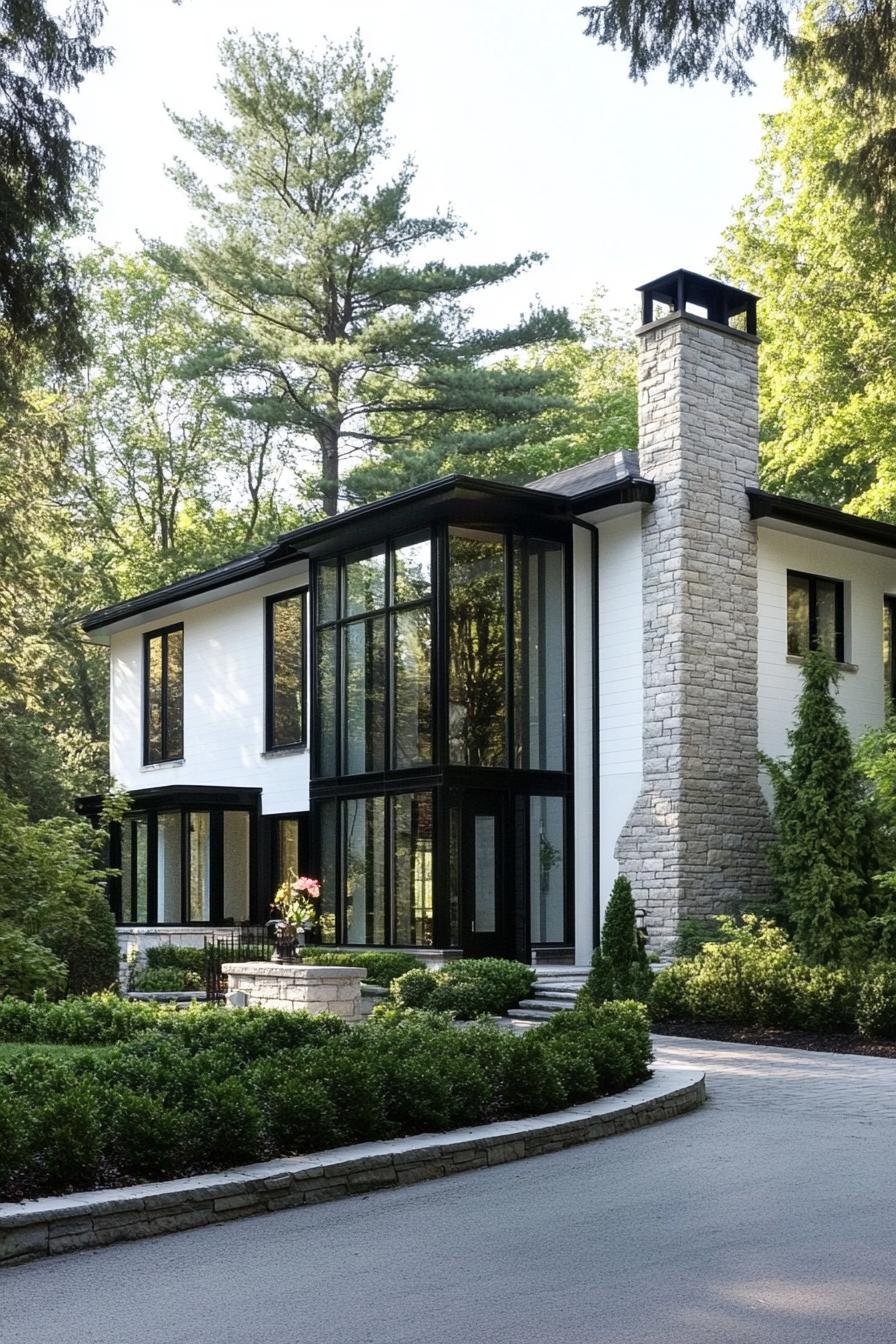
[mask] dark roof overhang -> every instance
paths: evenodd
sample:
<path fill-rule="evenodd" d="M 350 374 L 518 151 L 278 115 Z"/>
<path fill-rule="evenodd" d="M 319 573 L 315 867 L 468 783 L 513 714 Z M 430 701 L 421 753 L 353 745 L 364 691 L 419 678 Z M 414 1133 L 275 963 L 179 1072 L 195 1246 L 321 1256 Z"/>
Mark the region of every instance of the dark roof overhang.
<path fill-rule="evenodd" d="M 853 540 L 880 547 L 896 550 L 896 525 L 891 524 L 846 513 L 840 510 L 748 487 L 747 492 L 751 516 L 755 521 L 765 519 L 830 533 Z"/>
<path fill-rule="evenodd" d="M 82 628 L 89 633 L 219 589 L 266 575 L 302 559 L 322 557 L 352 547 L 361 547 L 398 532 L 412 532 L 447 517 L 459 523 L 498 524 L 569 518 L 574 501 L 557 493 L 455 474 L 393 494 L 384 499 L 318 521 L 282 535 L 277 541 L 251 554 L 136 597 L 93 612 L 82 618 Z M 614 485 L 607 494 L 614 495 L 619 489 Z"/>

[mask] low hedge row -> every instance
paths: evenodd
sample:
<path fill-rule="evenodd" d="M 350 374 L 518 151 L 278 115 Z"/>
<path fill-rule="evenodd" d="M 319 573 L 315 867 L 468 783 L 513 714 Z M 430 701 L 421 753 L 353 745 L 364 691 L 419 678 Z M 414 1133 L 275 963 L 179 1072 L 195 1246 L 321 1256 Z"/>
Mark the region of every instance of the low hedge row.
<path fill-rule="evenodd" d="M 334 1019 L 296 1014 L 203 1011 L 181 1015 L 165 1029 L 145 1032 L 112 1049 L 66 1060 L 36 1053 L 0 1063 L 0 1199 L 11 1199 L 183 1175 L 281 1155 L 544 1112 L 631 1086 L 646 1076 L 650 1054 L 647 1018 L 642 1005 L 623 1002 L 566 1014 L 519 1037 L 480 1022 L 461 1032 L 440 1015 L 391 1009 L 372 1022 L 350 1030 Z"/>
<path fill-rule="evenodd" d="M 858 1032 L 869 1038 L 896 1040 L 896 962 L 876 963 L 864 967 L 836 968 L 809 965 L 801 960 L 784 932 L 772 922 L 748 915 L 741 927 L 728 920 L 720 921 L 726 941 L 705 945 L 696 956 L 680 960 L 656 976 L 649 997 L 650 1016 L 655 1022 L 686 1021 L 825 1032 Z"/>
<path fill-rule="evenodd" d="M 354 965 L 364 967 L 369 982 L 388 988 L 392 980 L 420 966 L 420 960 L 412 954 L 398 951 L 373 951 L 339 952 L 316 946 L 306 946 L 299 950 L 299 959 L 306 964 L 321 965 Z M 163 944 L 146 949 L 147 968 L 154 972 L 180 972 L 183 976 L 196 975 L 203 979 L 208 959 L 220 961 L 240 958 L 241 954 L 223 945 L 210 945 L 208 949 L 177 946 L 172 944 Z M 254 946 L 250 949 L 253 959 L 264 959 L 270 955 L 270 947 Z M 137 971 L 132 984 L 133 988 L 151 988 L 147 983 L 137 984 L 137 980 L 146 981 L 146 971 Z M 188 984 L 172 984 L 171 988 L 190 988 Z"/>
<path fill-rule="evenodd" d="M 391 997 L 400 1007 L 449 1012 L 460 1019 L 472 1019 L 484 1014 L 501 1015 L 533 993 L 536 976 L 533 968 L 518 962 L 494 958 L 452 961 L 437 972 L 418 967 L 399 977 L 391 984 Z"/>

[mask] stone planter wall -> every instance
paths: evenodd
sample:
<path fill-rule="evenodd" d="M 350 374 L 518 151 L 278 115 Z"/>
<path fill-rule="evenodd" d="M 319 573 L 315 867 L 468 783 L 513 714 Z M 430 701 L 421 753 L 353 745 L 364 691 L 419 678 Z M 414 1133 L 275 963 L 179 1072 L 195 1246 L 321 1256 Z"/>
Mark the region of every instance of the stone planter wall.
<path fill-rule="evenodd" d="M 329 1012 L 348 1022 L 358 1022 L 362 1019 L 361 984 L 365 974 L 364 968 L 344 966 L 321 966 L 267 962 L 224 963 L 222 970 L 228 980 L 227 1002 L 232 1007 L 260 1007 L 290 1012 L 304 1011 L 313 1014 Z"/>

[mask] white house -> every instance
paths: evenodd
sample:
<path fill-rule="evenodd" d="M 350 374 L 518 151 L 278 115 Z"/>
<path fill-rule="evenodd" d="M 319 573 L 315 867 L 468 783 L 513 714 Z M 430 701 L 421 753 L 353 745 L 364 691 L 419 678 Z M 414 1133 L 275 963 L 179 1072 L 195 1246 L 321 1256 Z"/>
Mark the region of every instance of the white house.
<path fill-rule="evenodd" d="M 681 915 L 712 913 L 765 895 L 770 822 L 757 753 L 784 754 L 806 649 L 823 646 L 844 669 L 839 692 L 852 730 L 881 723 L 895 687 L 896 527 L 759 491 L 755 297 L 682 270 L 644 287 L 639 364 L 639 454 L 615 453 L 522 487 L 454 475 L 297 530 L 250 556 L 88 616 L 84 630 L 111 650 L 111 774 L 134 800 L 112 855 L 123 874 L 112 895 L 125 936 L 264 921 L 279 880 L 291 870 L 321 877 L 323 940 L 338 946 L 396 946 L 434 955 L 590 956 L 603 904 L 619 868 L 629 874 L 655 946 L 669 944 Z"/>

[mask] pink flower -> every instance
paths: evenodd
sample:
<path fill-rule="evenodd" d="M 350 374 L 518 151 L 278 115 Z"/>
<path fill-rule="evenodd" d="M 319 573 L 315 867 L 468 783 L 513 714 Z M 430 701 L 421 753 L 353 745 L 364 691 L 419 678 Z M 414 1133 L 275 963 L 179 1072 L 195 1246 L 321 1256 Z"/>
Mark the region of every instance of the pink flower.
<path fill-rule="evenodd" d="M 318 899 L 320 895 L 320 889 L 319 882 L 315 879 L 308 877 L 300 877 L 294 885 L 294 890 L 306 892 L 309 898 L 314 899 Z"/>

